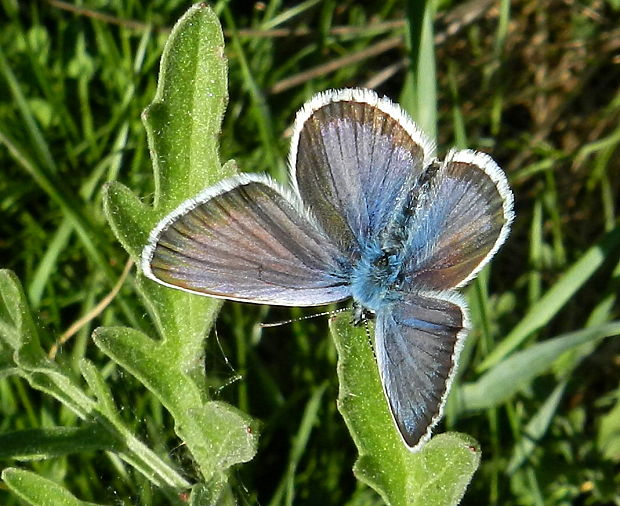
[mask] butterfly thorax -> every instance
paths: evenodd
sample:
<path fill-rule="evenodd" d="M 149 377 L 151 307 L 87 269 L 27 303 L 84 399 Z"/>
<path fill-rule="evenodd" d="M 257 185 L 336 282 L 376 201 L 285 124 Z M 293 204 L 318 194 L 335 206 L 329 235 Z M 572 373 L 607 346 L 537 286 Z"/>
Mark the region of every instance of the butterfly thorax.
<path fill-rule="evenodd" d="M 375 311 L 385 305 L 386 299 L 393 288 L 398 276 L 401 261 L 396 250 L 384 250 L 378 242 L 368 246 L 366 253 L 362 255 L 358 263 L 353 269 L 351 280 L 351 291 L 354 301 L 364 308 Z"/>
<path fill-rule="evenodd" d="M 438 163 L 434 161 L 420 173 L 412 174 L 411 179 L 403 187 L 401 193 L 394 203 L 394 211 L 390 219 L 382 228 L 375 240 L 369 242 L 358 264 L 353 270 L 351 288 L 354 300 L 363 307 L 375 311 L 385 305 L 386 300 L 397 290 L 407 276 L 407 272 L 402 272 L 408 255 L 423 255 L 422 248 L 416 247 L 415 235 L 419 233 L 416 217 L 420 207 L 425 205 L 425 195 L 429 194 L 438 170 Z"/>

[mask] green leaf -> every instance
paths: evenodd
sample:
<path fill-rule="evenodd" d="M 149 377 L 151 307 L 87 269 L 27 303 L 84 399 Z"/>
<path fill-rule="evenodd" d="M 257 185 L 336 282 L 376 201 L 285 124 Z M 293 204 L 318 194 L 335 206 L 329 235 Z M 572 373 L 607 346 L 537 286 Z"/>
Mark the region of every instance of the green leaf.
<path fill-rule="evenodd" d="M 586 282 L 604 262 L 620 243 L 620 226 L 608 233 L 596 244 L 586 251 L 578 261 L 573 264 L 555 284 L 531 309 L 520 321 L 518 325 L 506 336 L 486 358 L 478 368 L 479 373 L 484 371 L 499 363 L 502 359 L 515 350 L 526 338 L 549 322 Z"/>
<path fill-rule="evenodd" d="M 34 341 L 34 346 L 40 346 L 38 340 L 38 334 L 28 307 L 27 301 L 20 282 L 16 275 L 10 270 L 2 269 L 0 272 L 0 341 L 6 346 L 15 351 L 28 342 Z"/>
<path fill-rule="evenodd" d="M 118 441 L 98 424 L 88 424 L 80 428 L 62 427 L 57 427 L 42 429 L 32 429 L 5 433 L 0 435 L 0 458 L 14 458 L 20 460 L 40 460 L 79 452 L 102 450 L 113 450 L 119 448 Z"/>
<path fill-rule="evenodd" d="M 150 232 L 157 222 L 181 202 L 193 196 L 205 187 L 233 173 L 235 169 L 233 162 L 220 166 L 218 152 L 221 120 L 227 100 L 226 79 L 226 61 L 223 55 L 224 42 L 220 25 L 213 11 L 204 4 L 196 4 L 182 17 L 172 30 L 162 56 L 160 77 L 154 101 L 143 115 L 149 141 L 155 180 L 155 202 L 153 208 L 145 205 L 130 190 L 118 183 L 111 183 L 106 188 L 104 196 L 104 210 L 115 235 L 137 264 Z M 197 296 L 163 287 L 149 280 L 141 279 L 138 286 L 164 339 L 178 339 L 181 335 L 189 348 L 180 347 L 184 355 L 193 357 L 201 353 L 204 338 L 221 303 L 215 299 Z"/>
<path fill-rule="evenodd" d="M 616 401 L 614 407 L 606 414 L 600 418 L 597 439 L 597 446 L 606 458 L 616 462 L 620 462 L 620 387 L 616 392 Z"/>
<path fill-rule="evenodd" d="M 113 405 L 110 394 L 103 385 L 103 381 L 87 360 L 82 362 L 82 371 L 99 398 L 98 403 L 87 395 L 70 372 L 62 368 L 55 362 L 48 359 L 40 344 L 38 333 L 31 316 L 21 284 L 12 272 L 0 269 L 0 341 L 12 349 L 12 370 L 28 381 L 30 386 L 55 398 L 84 420 L 98 426 L 91 431 L 92 448 L 103 448 L 117 451 L 121 457 L 159 486 L 166 487 L 187 488 L 189 483 L 133 436 L 132 432 L 125 427 Z M 74 448 L 76 452 L 85 443 L 84 429 L 57 428 L 55 433 L 47 432 L 33 434 L 32 448 L 24 439 L 12 441 L 16 446 L 8 445 L 7 451 L 14 451 L 14 456 L 26 458 L 47 457 L 70 450 L 67 446 L 71 435 L 76 438 Z"/>
<path fill-rule="evenodd" d="M 11 371 L 25 377 L 33 387 L 45 392 L 59 400 L 82 418 L 86 418 L 88 413 L 93 409 L 94 404 L 79 387 L 73 378 L 60 369 L 59 365 L 49 360 L 41 346 L 37 329 L 33 321 L 22 286 L 15 274 L 7 270 L 0 270 L 0 338 L 3 342 L 3 346 L 12 350 L 12 363 L 7 365 Z"/>
<path fill-rule="evenodd" d="M 462 410 L 480 410 L 496 406 L 508 399 L 526 385 L 533 379 L 550 368 L 555 360 L 566 351 L 589 342 L 615 335 L 620 334 L 620 321 L 615 321 L 604 325 L 583 329 L 535 344 L 522 351 L 515 353 L 494 367 L 475 382 L 464 384 L 460 389 L 459 402 Z"/>
<path fill-rule="evenodd" d="M 249 417 L 238 410 L 224 403 L 206 400 L 203 386 L 205 381 L 204 377 L 199 377 L 195 380 L 183 371 L 191 371 L 196 363 L 203 364 L 199 357 L 187 357 L 187 362 L 180 362 L 183 357 L 181 347 L 183 343 L 170 340 L 164 343 L 158 343 L 136 330 L 125 328 L 100 328 L 95 331 L 93 338 L 98 347 L 147 386 L 173 415 L 177 434 L 186 444 L 199 465 L 204 478 L 208 481 L 219 472 L 235 464 L 251 460 L 256 451 L 257 431 Z"/>
<path fill-rule="evenodd" d="M 139 262 L 141 250 L 146 243 L 151 226 L 154 221 L 152 216 L 153 212 L 152 208 L 146 205 L 130 190 L 119 182 L 110 182 L 104 188 L 104 209 L 110 225 L 120 243 L 131 256 L 135 262 Z"/>
<path fill-rule="evenodd" d="M 227 101 L 227 71 L 222 30 L 216 15 L 206 4 L 195 4 L 178 22 L 172 30 L 161 59 L 161 69 L 156 96 L 143 115 L 149 143 L 155 180 L 154 208 L 145 205 L 124 186 L 114 182 L 107 186 L 104 198 L 104 209 L 111 226 L 120 242 L 139 266 L 140 255 L 155 224 L 183 201 L 196 195 L 200 190 L 236 172 L 234 161 L 221 166 L 218 153 L 221 122 Z M 204 480 L 217 479 L 229 466 L 252 459 L 256 451 L 257 430 L 253 430 L 250 418 L 234 408 L 209 400 L 203 362 L 204 342 L 222 302 L 217 300 L 167 288 L 144 278 L 139 278 L 137 286 L 148 307 L 162 339 L 158 342 L 135 330 L 124 328 L 103 328 L 95 331 L 94 340 L 103 351 L 147 386 L 174 416 L 176 432 L 194 456 Z"/>
<path fill-rule="evenodd" d="M 470 437 L 462 434 L 450 433 L 434 436 L 419 453 L 411 453 L 403 443 L 391 417 L 382 388 L 374 355 L 364 328 L 355 328 L 350 325 L 349 316 L 343 315 L 331 321 L 331 329 L 338 353 L 338 375 L 340 382 L 338 407 L 348 426 L 360 454 L 354 468 L 355 475 L 378 492 L 389 505 L 449 505 L 458 503 L 479 464 L 480 456 L 477 443 Z"/>
<path fill-rule="evenodd" d="M 211 185 L 226 176 L 222 171 L 219 160 L 219 139 L 221 123 L 227 102 L 227 66 L 224 54 L 224 42 L 222 30 L 217 15 L 205 4 L 195 4 L 175 25 L 162 55 L 161 68 L 156 96 L 144 115 L 155 178 L 155 208 L 166 213 L 201 189 Z"/>
<path fill-rule="evenodd" d="M 208 483 L 199 483 L 192 488 L 189 504 L 191 506 L 201 506 L 205 505 L 216 506 L 235 506 L 238 504 L 232 492 L 229 484 L 220 477 L 212 480 Z"/>
<path fill-rule="evenodd" d="M 123 421 L 115 404 L 111 393 L 98 369 L 88 360 L 82 359 L 80 363 L 80 369 L 89 386 L 97 398 L 96 409 L 97 409 L 96 418 L 107 428 L 109 432 L 114 434 L 118 443 L 116 447 L 116 453 L 160 487 L 172 487 L 178 489 L 186 489 L 191 485 L 175 471 L 170 463 L 165 462 L 151 451 L 146 445 L 137 439 Z"/>
<path fill-rule="evenodd" d="M 196 4 L 180 19 L 172 30 L 162 55 L 157 92 L 153 101 L 144 114 L 144 122 L 148 137 L 155 179 L 155 200 L 153 208 L 145 205 L 129 190 L 118 183 L 112 183 L 106 187 L 104 198 L 104 210 L 111 227 L 119 240 L 137 264 L 150 232 L 158 221 L 183 201 L 193 196 L 202 189 L 235 173 L 235 164 L 230 162 L 221 167 L 218 156 L 220 127 L 227 100 L 226 61 L 223 55 L 224 41 L 219 21 L 211 9 L 204 4 Z M 163 338 L 176 338 L 180 335 L 190 336 L 196 351 L 202 348 L 202 341 L 213 320 L 204 316 L 219 307 L 219 301 L 165 288 L 145 279 L 139 285 Z"/>
<path fill-rule="evenodd" d="M 34 473 L 29 471 L 13 468 L 6 468 L 2 473 L 2 479 L 8 488 L 24 501 L 31 505 L 38 506 L 48 506 L 52 504 L 55 506 L 95 506 L 97 504 L 79 500 L 63 487 L 48 479 L 41 477 Z"/>

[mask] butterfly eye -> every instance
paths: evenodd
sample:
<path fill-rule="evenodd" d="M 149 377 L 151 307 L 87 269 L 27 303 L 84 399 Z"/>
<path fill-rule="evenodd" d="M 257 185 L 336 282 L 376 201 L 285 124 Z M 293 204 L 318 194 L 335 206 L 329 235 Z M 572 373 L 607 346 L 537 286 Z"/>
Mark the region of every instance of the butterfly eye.
<path fill-rule="evenodd" d="M 389 255 L 384 252 L 381 256 L 374 260 L 373 265 L 378 268 L 384 268 L 388 267 L 389 263 Z"/>
<path fill-rule="evenodd" d="M 354 326 L 359 326 L 363 323 L 369 320 L 374 320 L 376 316 L 374 312 L 361 306 L 357 304 L 354 304 L 353 311 L 353 316 L 351 322 Z"/>

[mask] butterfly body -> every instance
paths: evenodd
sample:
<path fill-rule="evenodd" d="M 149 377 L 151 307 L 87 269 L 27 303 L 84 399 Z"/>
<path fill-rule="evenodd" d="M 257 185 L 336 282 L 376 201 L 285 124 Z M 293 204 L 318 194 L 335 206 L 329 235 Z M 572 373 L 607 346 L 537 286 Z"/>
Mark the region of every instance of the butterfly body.
<path fill-rule="evenodd" d="M 399 259 L 398 255 L 387 255 L 376 243 L 368 248 L 357 264 L 352 270 L 350 289 L 353 300 L 364 308 L 375 312 L 383 306 L 392 289 L 398 273 Z"/>
<path fill-rule="evenodd" d="M 434 146 L 398 106 L 368 90 L 336 90 L 317 95 L 297 114 L 289 159 L 292 189 L 285 189 L 264 175 L 241 174 L 219 183 L 179 206 L 155 227 L 142 254 L 142 268 L 146 276 L 162 284 L 198 294 L 244 302 L 290 306 L 314 306 L 353 299 L 354 322 L 374 317 L 374 348 L 379 374 L 392 416 L 405 445 L 413 451 L 420 450 L 441 416 L 468 326 L 466 303 L 456 290 L 473 278 L 506 240 L 512 218 L 512 195 L 504 174 L 489 156 L 469 150 L 450 151 L 441 163 L 434 157 Z"/>

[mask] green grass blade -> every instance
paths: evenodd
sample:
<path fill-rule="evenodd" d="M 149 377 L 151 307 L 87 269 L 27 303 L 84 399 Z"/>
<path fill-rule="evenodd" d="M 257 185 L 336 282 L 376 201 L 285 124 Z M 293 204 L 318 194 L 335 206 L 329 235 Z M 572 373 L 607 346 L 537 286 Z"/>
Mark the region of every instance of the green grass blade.
<path fill-rule="evenodd" d="M 270 168 L 279 176 L 284 176 L 286 173 L 286 166 L 282 158 L 277 152 L 278 141 L 273 129 L 272 115 L 267 103 L 266 97 L 257 82 L 247 59 L 245 50 L 238 37 L 233 16 L 231 15 L 229 7 L 225 7 L 223 11 L 223 15 L 229 30 L 232 32 L 232 46 L 237 54 L 245 87 L 249 93 L 252 103 L 250 111 L 254 119 L 254 123 L 259 133 L 264 151 L 266 155 L 266 166 Z"/>
<path fill-rule="evenodd" d="M 57 261 L 59 256 L 66 246 L 71 236 L 73 228 L 69 220 L 65 220 L 56 231 L 43 257 L 36 270 L 28 287 L 28 295 L 30 303 L 35 309 L 39 306 L 47 281 L 57 267 Z"/>
<path fill-rule="evenodd" d="M 597 437 L 597 446 L 607 459 L 616 463 L 620 462 L 620 387 L 615 391 L 615 404 L 605 415 L 601 417 Z"/>
<path fill-rule="evenodd" d="M 97 424 L 88 424 L 80 428 L 68 427 L 54 427 L 43 429 L 32 429 L 5 433 L 0 435 L 0 458 L 14 458 L 18 460 L 39 460 L 88 451 L 115 450 L 119 449 L 118 441 L 108 431 L 104 430 Z"/>
<path fill-rule="evenodd" d="M 535 415 L 531 419 L 526 425 L 521 438 L 514 446 L 513 454 L 506 469 L 506 474 L 513 474 L 531 455 L 537 446 L 539 441 L 547 431 L 557 411 L 567 384 L 566 379 L 558 384 Z"/>
<path fill-rule="evenodd" d="M 578 261 L 571 266 L 551 289 L 546 292 L 515 327 L 496 347 L 476 369 L 480 372 L 485 371 L 498 364 L 513 351 L 534 332 L 549 322 L 590 278 L 611 255 L 620 242 L 620 226 L 608 233 L 596 244 L 587 250 Z"/>
<path fill-rule="evenodd" d="M 400 99 L 401 104 L 406 108 L 425 133 L 434 141 L 437 139 L 437 100 L 434 39 L 433 30 L 434 3 L 430 1 L 407 2 L 407 24 L 409 31 L 410 58 L 411 64 L 407 77 L 407 81 Z"/>
<path fill-rule="evenodd" d="M 290 505 L 294 505 L 295 489 L 295 474 L 300 461 L 307 446 L 313 427 L 317 422 L 317 416 L 321 401 L 326 388 L 325 384 L 316 389 L 314 393 L 308 402 L 297 434 L 294 441 L 288 460 L 288 464 L 284 475 L 277 490 L 269 504 L 275 506 L 282 504 Z"/>
<path fill-rule="evenodd" d="M 522 351 L 516 353 L 498 363 L 474 383 L 464 384 L 461 388 L 461 400 L 463 409 L 468 411 L 485 409 L 499 405 L 508 399 L 533 379 L 549 369 L 557 358 L 563 353 L 578 346 L 600 339 L 620 334 L 620 320 L 596 327 L 583 329 L 535 344 Z"/>
<path fill-rule="evenodd" d="M 57 168 L 44 137 L 41 132 L 18 82 L 5 57 L 2 49 L 0 46 L 0 75 L 2 75 L 7 83 L 13 98 L 19 110 L 31 140 L 32 146 L 37 155 L 40 162 L 44 165 L 45 169 L 52 172 L 56 172 Z"/>

